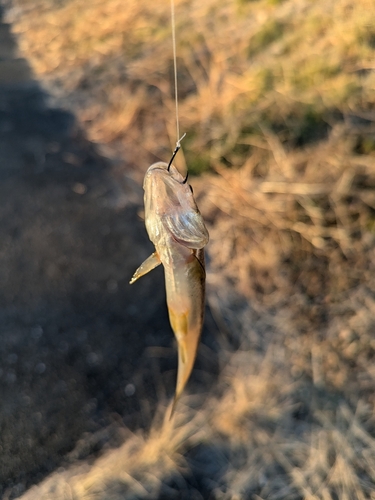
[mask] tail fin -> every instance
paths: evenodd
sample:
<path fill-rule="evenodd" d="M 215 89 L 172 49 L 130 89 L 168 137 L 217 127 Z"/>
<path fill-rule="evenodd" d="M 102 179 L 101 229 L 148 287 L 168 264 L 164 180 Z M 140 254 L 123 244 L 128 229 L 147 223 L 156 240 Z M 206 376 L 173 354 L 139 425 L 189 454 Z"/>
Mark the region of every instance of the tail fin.
<path fill-rule="evenodd" d="M 188 263 L 184 273 L 178 278 L 186 280 L 184 288 L 185 296 L 180 297 L 179 304 L 183 303 L 187 305 L 187 310 L 184 312 L 176 312 L 173 306 L 175 301 L 170 299 L 170 294 L 167 287 L 168 306 L 170 322 L 178 344 L 178 370 L 176 388 L 174 399 L 171 412 L 172 417 L 178 400 L 183 392 L 190 376 L 194 365 L 202 329 L 204 309 L 205 283 L 205 271 L 201 261 L 194 255 L 192 260 Z"/>

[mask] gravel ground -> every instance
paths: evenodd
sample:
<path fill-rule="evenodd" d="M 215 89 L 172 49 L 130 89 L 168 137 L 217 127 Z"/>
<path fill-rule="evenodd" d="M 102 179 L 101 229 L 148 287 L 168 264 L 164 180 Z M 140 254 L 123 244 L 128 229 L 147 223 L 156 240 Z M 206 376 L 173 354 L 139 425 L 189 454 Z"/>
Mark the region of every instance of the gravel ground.
<path fill-rule="evenodd" d="M 157 389 L 154 375 L 155 363 L 166 368 L 176 368 L 175 352 L 171 348 L 160 362 L 151 359 L 150 346 L 170 346 L 172 339 L 166 312 L 162 270 L 158 269 L 131 288 L 127 283 L 134 270 L 151 251 L 142 220 L 138 216 L 142 193 L 140 188 L 122 175 L 87 141 L 69 112 L 48 107 L 46 96 L 33 78 L 26 60 L 17 57 L 16 46 L 8 25 L 0 24 L 0 357 L 0 497 L 13 498 L 68 460 L 85 457 L 117 438 L 105 429 L 118 418 L 130 428 L 140 425 L 140 415 L 145 419 L 145 411 L 140 409 L 140 391 L 152 401 Z M 173 390 L 174 370 L 168 377 L 170 394 Z"/>

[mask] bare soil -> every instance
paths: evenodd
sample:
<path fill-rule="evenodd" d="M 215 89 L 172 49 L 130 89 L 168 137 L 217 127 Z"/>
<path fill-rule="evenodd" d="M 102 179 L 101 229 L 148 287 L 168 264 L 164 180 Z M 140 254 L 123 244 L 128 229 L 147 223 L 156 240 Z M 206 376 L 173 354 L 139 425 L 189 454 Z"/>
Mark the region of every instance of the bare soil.
<path fill-rule="evenodd" d="M 156 362 L 148 349 L 153 346 L 171 346 L 172 338 L 166 312 L 162 270 L 158 269 L 143 279 L 140 285 L 128 286 L 129 279 L 136 268 L 152 249 L 138 212 L 142 199 L 142 190 L 96 152 L 95 148 L 84 136 L 71 113 L 48 107 L 47 97 L 33 77 L 26 61 L 17 57 L 16 46 L 7 24 L 0 24 L 0 341 L 0 498 L 15 497 L 63 463 L 93 453 L 115 438 L 110 431 L 99 432 L 120 419 L 130 429 L 139 424 L 139 390 L 147 397 L 151 419 L 157 383 L 153 374 Z M 169 347 L 162 357 L 164 368 L 176 368 L 175 351 Z M 67 455 L 84 435 L 84 444 L 74 456 Z M 174 383 L 174 370 L 166 377 L 171 396 Z M 147 425 L 147 418 L 142 410 L 142 425 Z"/>

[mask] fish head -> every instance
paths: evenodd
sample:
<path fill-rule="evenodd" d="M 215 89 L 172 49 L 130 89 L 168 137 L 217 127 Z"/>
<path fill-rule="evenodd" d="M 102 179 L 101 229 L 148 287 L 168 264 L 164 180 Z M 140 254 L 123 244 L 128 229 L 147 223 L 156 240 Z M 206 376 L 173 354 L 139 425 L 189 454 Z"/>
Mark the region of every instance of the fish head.
<path fill-rule="evenodd" d="M 148 168 L 144 180 L 145 225 L 151 240 L 156 246 L 166 233 L 171 235 L 180 244 L 193 249 L 202 248 L 208 243 L 208 233 L 194 198 L 191 187 L 184 179 L 175 166 L 171 165 L 169 169 L 167 164 L 163 162 L 157 162 Z"/>

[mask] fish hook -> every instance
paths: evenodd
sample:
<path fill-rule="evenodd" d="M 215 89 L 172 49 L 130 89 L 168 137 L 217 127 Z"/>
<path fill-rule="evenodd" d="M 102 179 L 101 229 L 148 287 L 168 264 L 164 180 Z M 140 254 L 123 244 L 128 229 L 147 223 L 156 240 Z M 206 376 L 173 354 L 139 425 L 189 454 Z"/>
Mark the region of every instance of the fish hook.
<path fill-rule="evenodd" d="M 169 173 L 170 168 L 175 157 L 181 147 L 181 142 L 184 138 L 186 135 L 186 133 L 184 133 L 182 137 L 176 142 L 176 146 L 174 150 L 171 158 L 168 165 L 167 170 Z M 185 183 L 187 179 L 187 176 L 185 180 L 183 183 Z"/>

